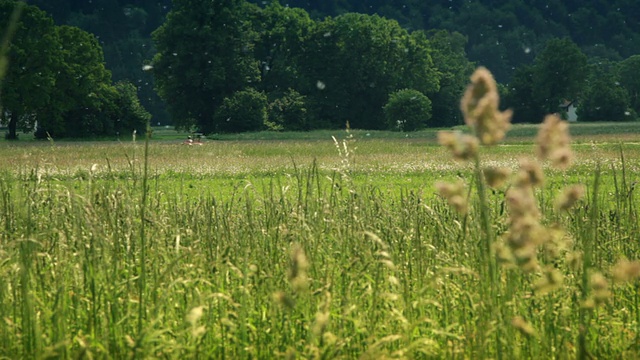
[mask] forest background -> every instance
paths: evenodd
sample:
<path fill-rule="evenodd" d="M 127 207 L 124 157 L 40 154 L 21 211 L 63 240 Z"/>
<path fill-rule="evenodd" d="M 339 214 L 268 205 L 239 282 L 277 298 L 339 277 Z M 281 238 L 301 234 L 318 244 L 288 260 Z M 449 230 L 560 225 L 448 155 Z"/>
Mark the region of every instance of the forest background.
<path fill-rule="evenodd" d="M 34 83 L 43 79 L 12 77 L 27 87 L 19 103 L 33 106 L 18 112 L 7 105 L 8 91 L 3 91 L 4 123 L 10 123 L 7 111 L 22 115 L 14 123 L 25 131 L 34 130 L 38 118 L 36 137 L 101 136 L 137 129 L 142 132 L 150 111 L 153 124 L 172 124 L 179 128 L 212 133 L 270 130 L 308 130 L 320 128 L 343 128 L 348 121 L 353 128 L 413 130 L 428 127 L 444 127 L 461 124 L 457 101 L 474 66 L 484 65 L 492 71 L 501 85 L 503 106 L 514 108 L 514 122 L 539 122 L 544 113 L 562 111 L 561 104 L 577 103 L 580 121 L 610 121 L 635 120 L 640 109 L 640 82 L 635 75 L 640 69 L 640 4 L 633 0 L 603 1 L 453 1 L 383 0 L 377 1 L 333 0 L 274 2 L 167 0 L 120 0 L 60 1 L 29 0 L 52 17 L 57 26 L 43 26 L 40 38 L 55 30 L 66 45 L 83 36 L 63 24 L 79 28 L 93 35 L 98 49 L 91 63 L 100 63 L 103 50 L 106 71 L 96 83 L 113 81 L 117 86 L 96 97 L 108 101 L 70 102 L 67 98 L 89 96 L 61 90 L 64 81 L 49 80 L 49 96 L 37 95 L 46 101 L 24 101 L 24 96 L 35 96 Z M 86 50 L 68 48 L 62 64 L 75 61 L 78 69 L 89 65 L 76 55 Z M 53 104 L 67 112 L 55 114 L 42 112 Z M 100 119 L 101 114 L 110 105 L 110 119 Z M 142 107 L 138 106 L 131 85 L 136 88 Z M 12 84 L 10 70 L 4 86 Z M 129 115 L 115 111 L 129 107 Z M 116 124 L 128 115 L 130 119 L 124 124 Z M 92 115 L 85 112 L 93 106 L 97 109 Z"/>

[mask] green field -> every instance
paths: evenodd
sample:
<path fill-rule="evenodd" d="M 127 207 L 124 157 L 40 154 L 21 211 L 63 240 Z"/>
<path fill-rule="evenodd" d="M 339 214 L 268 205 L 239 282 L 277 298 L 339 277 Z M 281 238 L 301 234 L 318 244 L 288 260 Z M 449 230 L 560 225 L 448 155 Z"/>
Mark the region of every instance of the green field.
<path fill-rule="evenodd" d="M 630 281 L 614 282 L 620 259 L 636 260 L 640 249 L 636 186 L 640 172 L 640 123 L 572 124 L 574 162 L 565 172 L 544 164 L 546 183 L 535 190 L 535 206 L 540 212 L 540 224 L 555 235 L 536 245 L 537 266 L 530 269 L 503 259 L 500 245 L 508 235 L 510 217 L 506 187 L 491 189 L 478 185 L 474 164 L 457 162 L 435 140 L 435 130 L 410 133 L 351 131 L 218 135 L 192 147 L 181 143 L 187 134 L 156 128 L 151 140 L 76 142 L 0 141 L 0 321 L 0 358 L 202 358 L 229 359 L 314 358 L 319 359 L 640 358 L 640 281 L 630 269 Z M 517 172 L 519 158 L 534 156 L 535 125 L 515 126 L 504 145 L 482 148 L 481 163 L 502 166 Z M 465 181 L 470 209 L 464 215 L 453 210 L 436 191 L 437 181 Z M 587 194 L 568 212 L 557 210 L 553 204 L 562 187 L 584 183 Z"/>

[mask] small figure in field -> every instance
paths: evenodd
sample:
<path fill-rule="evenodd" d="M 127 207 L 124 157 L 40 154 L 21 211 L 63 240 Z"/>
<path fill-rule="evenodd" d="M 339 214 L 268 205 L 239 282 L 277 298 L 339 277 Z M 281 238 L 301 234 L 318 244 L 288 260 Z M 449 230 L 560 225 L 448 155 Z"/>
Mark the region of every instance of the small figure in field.
<path fill-rule="evenodd" d="M 201 137 L 201 133 L 196 135 L 196 138 L 195 142 L 193 138 L 190 134 L 183 144 L 191 146 L 194 145 L 203 145 Z"/>

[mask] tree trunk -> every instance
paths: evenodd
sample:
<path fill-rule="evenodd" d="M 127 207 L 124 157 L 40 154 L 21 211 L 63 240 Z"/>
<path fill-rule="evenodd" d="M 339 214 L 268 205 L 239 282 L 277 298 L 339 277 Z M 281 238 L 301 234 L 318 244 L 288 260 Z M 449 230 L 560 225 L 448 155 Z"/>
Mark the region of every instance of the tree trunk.
<path fill-rule="evenodd" d="M 15 140 L 18 138 L 16 128 L 17 130 L 18 114 L 14 112 L 11 112 L 11 113 L 8 124 L 8 128 L 7 139 L 11 140 Z"/>

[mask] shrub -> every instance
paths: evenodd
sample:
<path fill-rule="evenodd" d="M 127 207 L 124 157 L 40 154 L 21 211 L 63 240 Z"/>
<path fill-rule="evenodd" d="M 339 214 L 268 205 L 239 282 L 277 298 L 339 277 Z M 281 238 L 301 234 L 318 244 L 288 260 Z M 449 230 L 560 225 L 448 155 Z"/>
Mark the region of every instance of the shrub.
<path fill-rule="evenodd" d="M 223 133 L 255 131 L 262 130 L 267 119 L 267 98 L 265 94 L 252 88 L 235 92 L 231 97 L 225 98 L 222 104 L 214 116 L 214 121 L 218 131 Z"/>
<path fill-rule="evenodd" d="M 390 128 L 402 131 L 412 131 L 419 130 L 428 126 L 432 113 L 432 104 L 429 98 L 419 91 L 411 89 L 403 89 L 391 94 L 388 102 L 384 107 L 384 112 L 386 120 Z"/>
<path fill-rule="evenodd" d="M 269 105 L 268 110 L 269 127 L 275 130 L 305 131 L 310 130 L 310 128 L 307 116 L 307 110 L 305 102 L 306 98 L 295 90 L 289 89 L 282 97 L 275 100 Z"/>

